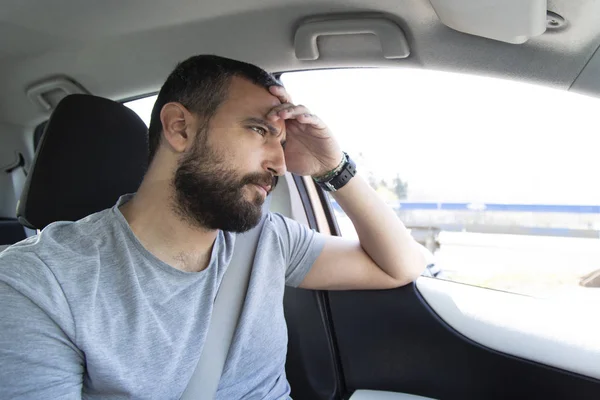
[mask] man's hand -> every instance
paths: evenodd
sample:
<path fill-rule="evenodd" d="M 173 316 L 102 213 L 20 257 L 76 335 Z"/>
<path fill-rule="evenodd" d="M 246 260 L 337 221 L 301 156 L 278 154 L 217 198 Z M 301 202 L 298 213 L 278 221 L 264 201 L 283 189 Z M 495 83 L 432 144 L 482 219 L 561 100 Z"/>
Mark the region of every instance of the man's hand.
<path fill-rule="evenodd" d="M 281 119 L 285 121 L 287 135 L 286 139 L 285 156 L 287 168 L 292 173 L 303 176 L 309 175 L 315 177 L 321 176 L 336 168 L 342 159 L 343 155 L 339 145 L 328 128 L 316 115 L 312 114 L 305 106 L 293 104 L 291 98 L 285 89 L 280 86 L 270 86 L 270 92 L 280 100 L 282 104 L 272 109 L 267 115 L 267 120 L 274 121 Z"/>

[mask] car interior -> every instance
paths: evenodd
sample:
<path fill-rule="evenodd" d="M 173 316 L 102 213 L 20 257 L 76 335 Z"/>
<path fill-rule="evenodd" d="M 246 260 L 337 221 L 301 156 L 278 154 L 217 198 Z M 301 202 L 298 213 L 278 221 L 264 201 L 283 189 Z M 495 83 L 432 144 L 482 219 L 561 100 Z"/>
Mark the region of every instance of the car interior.
<path fill-rule="evenodd" d="M 256 64 L 277 76 L 292 72 L 359 68 L 444 71 L 524 82 L 600 98 L 600 2 L 589 0 L 353 0 L 279 0 L 245 1 L 135 0 L 112 2 L 9 0 L 0 4 L 0 233 L 0 250 L 31 236 L 54 221 L 74 221 L 114 205 L 121 194 L 135 192 L 147 167 L 147 123 L 123 103 L 155 95 L 175 64 L 195 54 L 216 54 Z M 313 291 L 286 287 L 284 306 L 289 337 L 286 370 L 294 399 L 557 399 L 592 399 L 600 397 L 600 327 L 592 315 L 531 297 L 423 276 L 412 284 L 388 291 Z M 327 195 L 308 178 L 287 174 L 275 189 L 269 208 L 325 234 L 340 235 L 340 228 Z M 540 122 L 541 129 L 551 130 L 553 118 L 561 118 L 561 109 L 555 109 Z M 322 92 L 318 96 L 341 102 L 335 93 Z M 436 96 L 436 87 L 422 87 L 427 96 Z M 402 127 L 405 116 L 399 107 L 396 123 Z"/>

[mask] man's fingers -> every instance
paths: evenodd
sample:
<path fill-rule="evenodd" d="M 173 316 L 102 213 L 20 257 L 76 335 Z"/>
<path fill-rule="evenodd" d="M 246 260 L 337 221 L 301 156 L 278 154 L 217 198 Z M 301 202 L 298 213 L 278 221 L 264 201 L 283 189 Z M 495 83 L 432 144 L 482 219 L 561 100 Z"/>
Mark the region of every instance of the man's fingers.
<path fill-rule="evenodd" d="M 307 113 L 302 113 L 295 117 L 299 122 L 306 124 L 318 125 L 322 123 L 319 117 L 313 114 Z"/>
<path fill-rule="evenodd" d="M 289 120 L 294 119 L 301 123 L 301 124 L 310 125 L 318 129 L 322 129 L 326 128 L 326 126 L 319 117 L 313 114 L 305 106 L 299 105 L 301 106 L 297 106 L 283 109 L 278 114 L 279 117 L 285 120 Z"/>
<path fill-rule="evenodd" d="M 284 103 L 271 109 L 267 114 L 267 118 L 273 120 L 275 120 L 279 118 L 284 118 L 284 117 L 287 113 L 284 111 L 288 110 L 292 110 L 298 107 L 305 107 L 303 106 L 297 106 L 293 104 L 289 103 Z"/>
<path fill-rule="evenodd" d="M 270 92 L 275 96 L 282 102 L 280 103 L 292 103 L 292 98 L 283 86 L 279 86 L 275 85 L 269 87 Z"/>
<path fill-rule="evenodd" d="M 279 119 L 286 120 L 294 119 L 303 124 L 310 125 L 318 129 L 324 129 L 326 126 L 319 117 L 311 113 L 309 109 L 302 105 L 297 105 L 286 103 L 273 108 L 267 115 L 267 119 L 274 121 Z"/>
<path fill-rule="evenodd" d="M 274 107 L 267 115 L 267 119 L 279 119 L 277 118 L 289 119 L 290 117 L 299 115 L 304 113 L 309 114 L 310 112 L 305 106 L 301 105 L 297 105 L 287 103 Z"/>
<path fill-rule="evenodd" d="M 313 114 L 307 113 L 302 113 L 295 117 L 295 119 L 299 122 L 303 124 L 310 125 L 317 129 L 324 129 L 327 127 L 326 126 L 322 120 L 317 116 Z"/>

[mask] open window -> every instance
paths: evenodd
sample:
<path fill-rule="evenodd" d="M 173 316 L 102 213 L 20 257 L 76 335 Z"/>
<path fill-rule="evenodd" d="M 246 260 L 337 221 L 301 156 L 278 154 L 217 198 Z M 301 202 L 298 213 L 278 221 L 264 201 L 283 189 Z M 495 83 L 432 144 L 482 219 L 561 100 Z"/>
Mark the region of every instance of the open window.
<path fill-rule="evenodd" d="M 297 103 L 306 104 L 330 126 L 346 151 L 357 161 L 359 171 L 412 231 L 413 236 L 433 253 L 442 279 L 533 296 L 547 296 L 563 291 L 582 291 L 589 278 L 600 266 L 600 186 L 595 184 L 597 158 L 594 146 L 596 111 L 600 103 L 597 99 L 522 83 L 474 76 L 406 69 L 349 69 L 287 73 L 281 78 Z M 356 236 L 352 223 L 333 199 L 329 196 L 342 236 Z"/>

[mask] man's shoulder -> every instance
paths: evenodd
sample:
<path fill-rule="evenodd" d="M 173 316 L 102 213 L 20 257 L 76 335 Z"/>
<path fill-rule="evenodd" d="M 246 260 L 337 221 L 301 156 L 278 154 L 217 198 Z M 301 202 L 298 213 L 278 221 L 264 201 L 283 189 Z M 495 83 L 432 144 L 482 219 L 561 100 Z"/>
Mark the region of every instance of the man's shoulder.
<path fill-rule="evenodd" d="M 286 268 L 285 276 L 287 285 L 297 287 L 300 283 L 324 247 L 324 243 L 325 237 L 309 227 L 299 222 L 278 213 L 269 213 L 267 216 L 263 233 L 263 239 L 259 243 L 259 253 L 272 253 L 277 250 L 283 257 Z M 268 231 L 272 235 L 265 235 Z"/>
<path fill-rule="evenodd" d="M 276 212 L 269 212 L 266 218 L 265 223 L 264 230 L 269 230 L 275 233 L 279 237 L 285 240 L 289 240 L 294 241 L 301 238 L 312 237 L 317 234 L 316 230 L 300 222 Z"/>
<path fill-rule="evenodd" d="M 287 233 L 291 229 L 302 227 L 305 226 L 301 224 L 301 223 L 283 215 L 283 214 L 275 212 L 269 212 L 266 217 L 264 229 L 272 229 L 279 233 Z"/>
<path fill-rule="evenodd" d="M 53 223 L 44 228 L 41 232 L 9 247 L 0 254 L 0 280 L 5 282 L 16 279 L 21 281 L 26 280 L 55 279 L 56 276 L 73 270 L 74 263 L 81 263 L 85 258 L 89 258 L 102 243 L 107 233 L 107 220 L 110 210 L 105 210 L 74 222 L 62 221 Z"/>
<path fill-rule="evenodd" d="M 307 246 L 310 247 L 316 244 L 319 248 L 323 237 L 317 234 L 317 232 L 304 224 L 278 213 L 270 213 L 266 216 L 265 225 L 263 229 L 263 235 L 268 231 L 275 240 L 287 252 L 294 251 Z"/>

